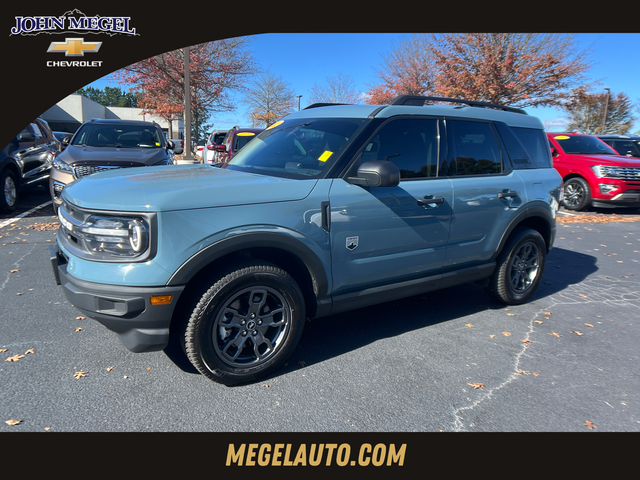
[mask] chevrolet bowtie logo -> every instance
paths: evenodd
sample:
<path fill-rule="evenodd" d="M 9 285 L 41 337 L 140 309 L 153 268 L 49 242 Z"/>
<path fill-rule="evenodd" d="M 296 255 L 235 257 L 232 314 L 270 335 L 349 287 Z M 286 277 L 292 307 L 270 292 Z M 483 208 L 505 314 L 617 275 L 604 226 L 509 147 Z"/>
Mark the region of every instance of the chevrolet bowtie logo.
<path fill-rule="evenodd" d="M 84 52 L 98 52 L 102 42 L 98 42 L 84 43 L 84 38 L 66 38 L 64 42 L 52 42 L 47 51 L 48 53 L 53 52 L 65 52 L 65 56 L 84 56 Z"/>

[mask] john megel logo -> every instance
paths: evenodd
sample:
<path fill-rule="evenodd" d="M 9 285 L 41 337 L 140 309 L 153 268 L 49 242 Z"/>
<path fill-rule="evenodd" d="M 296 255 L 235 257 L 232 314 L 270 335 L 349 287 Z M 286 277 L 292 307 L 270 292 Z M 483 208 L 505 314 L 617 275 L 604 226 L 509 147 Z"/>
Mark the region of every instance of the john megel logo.
<path fill-rule="evenodd" d="M 41 34 L 56 35 L 72 34 L 76 35 L 107 34 L 111 36 L 121 34 L 137 36 L 136 29 L 131 27 L 131 17 L 102 17 L 98 15 L 90 17 L 76 9 L 59 16 L 15 16 L 16 24 L 11 30 L 11 35 L 32 36 Z M 93 42 L 81 37 L 74 37 L 50 43 L 47 52 L 55 54 L 64 53 L 65 57 L 82 57 L 87 53 L 97 53 L 103 42 Z M 52 61 L 47 61 L 47 67 L 102 67 L 102 61 Z"/>

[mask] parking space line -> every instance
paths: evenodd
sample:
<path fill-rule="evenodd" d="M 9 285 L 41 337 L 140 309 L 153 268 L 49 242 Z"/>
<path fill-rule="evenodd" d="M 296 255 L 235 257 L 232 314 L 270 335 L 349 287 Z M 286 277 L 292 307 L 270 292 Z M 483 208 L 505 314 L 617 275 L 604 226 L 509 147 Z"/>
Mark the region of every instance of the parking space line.
<path fill-rule="evenodd" d="M 45 203 L 35 207 L 12 218 L 4 221 L 0 223 L 0 229 L 10 224 L 14 223 L 20 219 L 25 217 L 30 214 L 42 208 L 46 207 L 51 204 L 52 204 L 52 201 L 49 201 Z"/>

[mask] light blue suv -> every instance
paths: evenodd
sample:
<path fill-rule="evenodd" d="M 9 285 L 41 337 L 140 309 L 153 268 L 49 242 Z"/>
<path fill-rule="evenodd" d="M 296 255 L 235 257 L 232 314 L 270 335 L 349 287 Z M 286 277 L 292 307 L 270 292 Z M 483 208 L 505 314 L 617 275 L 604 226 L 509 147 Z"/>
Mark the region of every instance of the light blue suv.
<path fill-rule="evenodd" d="M 63 189 L 57 245 L 50 252 L 56 278 L 72 305 L 117 333 L 126 347 L 135 352 L 182 350 L 194 366 L 206 377 L 228 385 L 248 382 L 273 372 L 293 352 L 307 320 L 469 282 L 482 282 L 492 297 L 509 305 L 525 302 L 537 290 L 554 237 L 563 182 L 551 162 L 550 150 L 541 122 L 520 110 L 499 105 L 436 97 L 400 96 L 387 106 L 353 105 L 314 105 L 288 116 L 265 130 L 223 167 L 194 165 L 138 168 L 99 173 L 76 181 Z"/>

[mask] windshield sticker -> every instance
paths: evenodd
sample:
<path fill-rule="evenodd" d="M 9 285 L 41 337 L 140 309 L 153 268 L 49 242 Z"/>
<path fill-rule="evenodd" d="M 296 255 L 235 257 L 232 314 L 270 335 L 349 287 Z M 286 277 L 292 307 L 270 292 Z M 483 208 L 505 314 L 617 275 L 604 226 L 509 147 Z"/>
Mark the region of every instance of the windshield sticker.
<path fill-rule="evenodd" d="M 253 136 L 256 134 L 252 132 L 240 132 L 236 134 L 239 136 Z"/>
<path fill-rule="evenodd" d="M 265 130 L 268 130 L 274 128 L 280 125 L 285 121 L 281 120 L 277 122 L 270 126 Z"/>
<path fill-rule="evenodd" d="M 571 137 L 565 136 L 555 136 L 554 138 L 558 140 L 563 140 L 568 139 Z"/>
<path fill-rule="evenodd" d="M 322 162 L 326 162 L 330 157 L 330 156 L 334 153 L 330 151 L 326 151 L 317 159 Z"/>

